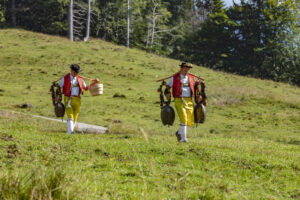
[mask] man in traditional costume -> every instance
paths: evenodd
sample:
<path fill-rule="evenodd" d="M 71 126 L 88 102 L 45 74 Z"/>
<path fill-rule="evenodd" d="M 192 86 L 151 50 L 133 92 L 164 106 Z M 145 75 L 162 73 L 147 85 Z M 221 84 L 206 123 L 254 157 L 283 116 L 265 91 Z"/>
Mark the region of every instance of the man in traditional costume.
<path fill-rule="evenodd" d="M 195 80 L 195 76 L 189 73 L 189 71 L 192 67 L 192 65 L 188 63 L 183 62 L 180 66 L 180 71 L 176 74 L 171 77 L 165 91 L 165 96 L 169 101 L 171 93 L 170 89 L 172 88 L 172 92 L 174 99 L 175 103 L 175 107 L 180 120 L 180 127 L 176 134 L 177 140 L 180 142 L 187 142 L 187 131 L 188 127 L 192 127 L 194 124 L 194 105 L 192 99 L 195 95 L 195 86 L 196 82 Z M 196 99 L 197 103 L 201 102 L 201 97 L 199 94 Z"/>
<path fill-rule="evenodd" d="M 86 86 L 86 84 L 82 77 L 78 75 L 81 71 L 80 66 L 76 64 L 72 64 L 70 67 L 70 73 L 66 75 L 60 80 L 59 87 L 62 88 L 62 92 L 64 95 L 64 97 L 65 111 L 67 115 L 68 134 L 72 134 L 74 131 L 79 113 L 81 104 L 81 97 L 79 96 L 83 95 L 84 90 L 88 90 L 90 86 Z M 98 79 L 94 79 L 92 84 L 98 83 Z"/>

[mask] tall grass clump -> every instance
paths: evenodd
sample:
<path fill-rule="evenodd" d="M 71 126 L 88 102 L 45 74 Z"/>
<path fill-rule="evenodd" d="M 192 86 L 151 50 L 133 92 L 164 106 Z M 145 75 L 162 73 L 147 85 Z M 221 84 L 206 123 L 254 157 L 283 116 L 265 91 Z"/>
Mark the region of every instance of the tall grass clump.
<path fill-rule="evenodd" d="M 42 172 L 38 170 L 33 170 L 27 173 L 13 174 L 8 173 L 0 175 L 0 199 L 8 200 L 11 199 L 37 200 L 48 199 L 75 199 L 75 195 L 74 192 L 70 193 L 66 188 L 71 183 L 67 182 L 65 173 L 59 169 L 53 169 L 55 170 L 50 170 Z"/>

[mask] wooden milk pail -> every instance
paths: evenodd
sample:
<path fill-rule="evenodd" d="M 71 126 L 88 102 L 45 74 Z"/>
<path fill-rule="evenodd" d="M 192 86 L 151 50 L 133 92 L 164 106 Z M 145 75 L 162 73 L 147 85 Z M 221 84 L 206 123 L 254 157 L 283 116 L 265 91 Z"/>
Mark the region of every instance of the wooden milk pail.
<path fill-rule="evenodd" d="M 104 94 L 103 93 L 103 84 L 99 83 L 97 83 L 95 84 L 91 86 L 90 86 L 89 90 L 92 96 L 96 96 Z"/>

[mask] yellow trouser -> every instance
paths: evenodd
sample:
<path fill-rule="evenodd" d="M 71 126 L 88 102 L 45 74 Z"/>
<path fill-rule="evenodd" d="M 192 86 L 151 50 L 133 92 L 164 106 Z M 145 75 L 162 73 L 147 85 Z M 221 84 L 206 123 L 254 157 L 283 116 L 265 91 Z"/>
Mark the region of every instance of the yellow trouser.
<path fill-rule="evenodd" d="M 69 119 L 73 119 L 74 122 L 76 122 L 78 117 L 81 104 L 81 100 L 80 97 L 71 97 L 71 100 L 70 107 L 67 107 L 69 98 L 70 97 L 64 96 L 65 111 L 66 111 L 67 116 Z"/>
<path fill-rule="evenodd" d="M 176 98 L 174 99 L 175 103 L 175 107 L 177 111 L 178 115 L 180 119 L 180 123 L 183 124 L 188 125 L 186 126 L 192 127 L 194 124 L 194 105 L 191 97 L 184 97 L 185 100 L 187 104 L 186 106 L 185 102 L 181 99 L 183 98 Z"/>

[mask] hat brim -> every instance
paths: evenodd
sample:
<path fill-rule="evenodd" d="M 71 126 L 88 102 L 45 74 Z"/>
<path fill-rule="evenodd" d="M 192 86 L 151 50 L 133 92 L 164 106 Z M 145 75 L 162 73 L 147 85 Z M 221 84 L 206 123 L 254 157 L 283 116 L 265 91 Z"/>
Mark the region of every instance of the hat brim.
<path fill-rule="evenodd" d="M 183 67 L 192 68 L 192 66 L 180 65 L 178 66 Z"/>

